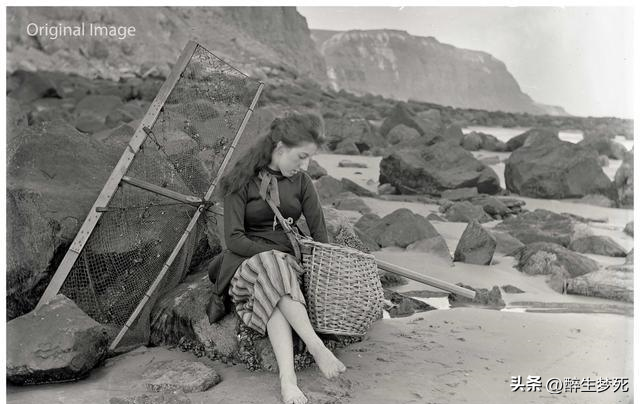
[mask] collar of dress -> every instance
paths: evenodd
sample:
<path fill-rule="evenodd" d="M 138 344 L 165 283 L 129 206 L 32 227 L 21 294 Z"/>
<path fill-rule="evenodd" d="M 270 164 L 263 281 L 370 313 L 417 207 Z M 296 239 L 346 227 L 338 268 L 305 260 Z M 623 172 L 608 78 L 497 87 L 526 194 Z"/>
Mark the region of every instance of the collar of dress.
<path fill-rule="evenodd" d="M 258 173 L 259 192 L 262 199 L 266 200 L 270 198 L 278 208 L 280 206 L 280 202 L 278 186 L 278 180 L 287 179 L 285 180 L 293 181 L 293 177 L 286 177 L 280 172 L 267 167 Z"/>

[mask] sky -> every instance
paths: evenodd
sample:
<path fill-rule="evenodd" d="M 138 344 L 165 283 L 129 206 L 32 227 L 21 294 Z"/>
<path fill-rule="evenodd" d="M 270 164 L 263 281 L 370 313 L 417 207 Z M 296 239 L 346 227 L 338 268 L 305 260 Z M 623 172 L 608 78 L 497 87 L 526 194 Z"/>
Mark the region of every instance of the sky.
<path fill-rule="evenodd" d="M 299 13 L 305 17 L 311 29 L 347 30 L 352 29 L 400 29 L 417 36 L 434 36 L 438 41 L 462 48 L 485 51 L 504 62 L 524 92 L 540 103 L 561 106 L 570 114 L 582 116 L 613 116 L 627 118 L 633 118 L 633 92 L 634 10 L 629 7 L 297 7 Z"/>

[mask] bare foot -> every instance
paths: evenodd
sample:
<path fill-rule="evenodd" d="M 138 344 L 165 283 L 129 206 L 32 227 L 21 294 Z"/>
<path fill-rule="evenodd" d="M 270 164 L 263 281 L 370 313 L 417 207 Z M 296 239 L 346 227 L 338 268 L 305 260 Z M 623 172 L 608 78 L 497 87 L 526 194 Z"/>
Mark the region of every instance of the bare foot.
<path fill-rule="evenodd" d="M 312 350 L 308 349 L 313 356 L 318 366 L 325 377 L 329 379 L 337 376 L 342 372 L 346 371 L 346 367 L 341 361 L 337 359 L 331 351 L 323 345 L 317 349 Z"/>
<path fill-rule="evenodd" d="M 298 387 L 295 380 L 281 380 L 281 393 L 283 400 L 284 404 L 306 404 L 308 400 L 306 397 Z"/>

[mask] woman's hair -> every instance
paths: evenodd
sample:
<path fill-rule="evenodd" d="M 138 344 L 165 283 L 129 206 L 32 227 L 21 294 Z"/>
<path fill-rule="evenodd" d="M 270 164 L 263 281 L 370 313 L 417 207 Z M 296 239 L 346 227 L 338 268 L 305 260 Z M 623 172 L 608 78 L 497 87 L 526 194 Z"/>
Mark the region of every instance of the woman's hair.
<path fill-rule="evenodd" d="M 259 139 L 245 154 L 241 156 L 232 169 L 222 180 L 222 190 L 225 195 L 242 189 L 248 182 L 271 162 L 273 151 L 280 140 L 286 147 L 295 147 L 305 143 L 314 143 L 319 147 L 325 142 L 323 121 L 318 115 L 307 113 L 292 113 L 282 118 L 277 118 L 272 122 L 269 133 Z"/>

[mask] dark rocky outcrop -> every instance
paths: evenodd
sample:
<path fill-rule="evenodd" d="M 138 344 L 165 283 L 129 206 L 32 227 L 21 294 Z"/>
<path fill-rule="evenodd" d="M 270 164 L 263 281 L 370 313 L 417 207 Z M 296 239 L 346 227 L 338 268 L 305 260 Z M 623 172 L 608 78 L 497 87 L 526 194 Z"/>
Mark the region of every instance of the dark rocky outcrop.
<path fill-rule="evenodd" d="M 571 218 L 543 209 L 537 209 L 532 212 L 526 212 L 519 215 L 505 219 L 503 222 L 496 225 L 494 229 L 499 231 L 503 231 L 508 233 L 525 244 L 541 241 L 555 243 L 567 247 L 575 237 L 576 233 L 576 228 L 575 223 Z"/>
<path fill-rule="evenodd" d="M 62 295 L 58 295 L 46 304 L 31 312 L 7 323 L 7 378 L 10 382 L 18 384 L 35 384 L 72 381 L 86 377 L 92 369 L 101 364 L 106 357 L 110 338 L 115 337 L 116 330 L 108 328 L 92 319 L 76 306 L 74 302 Z"/>
<path fill-rule="evenodd" d="M 406 247 L 406 251 L 416 251 L 428 253 L 441 257 L 448 261 L 452 260 L 451 259 L 451 254 L 444 238 L 440 235 L 433 237 L 424 239 L 416 241 Z"/>
<path fill-rule="evenodd" d="M 422 135 L 415 129 L 411 127 L 407 126 L 403 124 L 398 124 L 389 131 L 387 135 L 387 139 L 390 144 L 393 145 L 403 142 L 408 142 L 418 138 Z"/>
<path fill-rule="evenodd" d="M 340 194 L 345 191 L 345 190 L 341 181 L 335 178 L 328 175 L 324 175 L 314 183 L 314 184 L 320 199 L 323 204 L 330 203 Z"/>
<path fill-rule="evenodd" d="M 555 290 L 559 292 L 564 292 L 566 280 L 597 271 L 599 267 L 597 263 L 591 259 L 580 254 L 571 251 L 557 244 L 545 242 L 535 242 L 527 245 L 519 250 L 515 255 L 517 261 L 516 268 L 522 272 L 532 275 L 551 275 L 547 281 L 550 286 Z"/>
<path fill-rule="evenodd" d="M 582 237 L 574 240 L 570 243 L 568 247 L 570 250 L 582 253 L 596 254 L 600 255 L 616 257 L 624 257 L 627 255 L 627 251 L 610 237 L 606 236 L 593 235 L 593 236 Z"/>
<path fill-rule="evenodd" d="M 452 307 L 463 307 L 469 305 L 479 305 L 497 309 L 505 307 L 505 303 L 502 298 L 502 294 L 498 286 L 493 286 L 490 290 L 485 288 L 476 288 L 458 282 L 457 285 L 476 292 L 476 295 L 474 299 L 470 299 L 465 297 L 453 294 L 449 294 L 449 301 Z"/>
<path fill-rule="evenodd" d="M 506 151 L 514 151 L 524 145 L 529 136 L 535 136 L 539 138 L 548 141 L 552 141 L 559 140 L 557 130 L 542 128 L 533 128 L 519 135 L 513 137 L 508 140 L 506 144 Z"/>
<path fill-rule="evenodd" d="M 605 156 L 610 159 L 619 160 L 623 160 L 627 152 L 626 148 L 621 144 L 611 139 L 603 138 L 586 138 L 581 141 L 577 144 L 589 149 L 592 149 L 602 156 Z"/>
<path fill-rule="evenodd" d="M 422 239 L 434 237 L 439 235 L 436 229 L 423 217 L 410 211 L 409 209 L 403 208 L 395 211 L 381 218 L 379 222 L 373 225 L 367 225 L 369 235 L 382 247 L 395 246 L 406 247 L 416 241 Z"/>
<path fill-rule="evenodd" d="M 508 233 L 500 231 L 491 231 L 491 234 L 496 241 L 496 245 L 495 252 L 497 252 L 509 256 L 515 253 L 519 249 L 525 245 L 514 237 Z"/>
<path fill-rule="evenodd" d="M 505 180 L 507 189 L 520 195 L 538 198 L 577 198 L 590 194 L 601 194 L 615 200 L 617 196 L 614 185 L 604 173 L 597 161 L 597 154 L 593 151 L 571 143 L 558 140 L 545 133 L 531 133 L 523 145 L 511 154 L 505 165 Z"/>
<path fill-rule="evenodd" d="M 454 256 L 454 261 L 480 265 L 490 265 L 496 248 L 496 241 L 490 232 L 482 227 L 476 220 L 472 220 L 467 226 L 462 234 L 455 251 Z"/>
<path fill-rule="evenodd" d="M 476 151 L 481 149 L 489 151 L 497 151 L 501 152 L 506 150 L 506 144 L 498 139 L 492 135 L 473 131 L 462 138 L 461 142 L 461 146 L 467 150 L 472 151 Z"/>
<path fill-rule="evenodd" d="M 475 159 L 471 153 L 460 147 L 447 142 L 440 142 L 430 146 L 424 146 L 417 148 L 396 150 L 381 160 L 379 183 L 390 183 L 402 193 L 439 194 L 448 189 L 475 187 L 482 193 L 495 194 L 500 190 L 499 180 L 495 172 Z"/>
<path fill-rule="evenodd" d="M 384 289 L 384 298 L 390 302 L 391 304 L 386 303 L 384 308 L 392 318 L 409 316 L 419 312 L 431 311 L 436 309 L 428 304 L 400 293 Z"/>
<path fill-rule="evenodd" d="M 347 178 L 342 178 L 341 180 L 342 186 L 345 191 L 354 193 L 355 195 L 367 197 L 373 197 L 376 195 L 367 189 L 361 186 L 355 182 Z"/>
<path fill-rule="evenodd" d="M 604 298 L 629 302 L 634 302 L 633 277 L 633 264 L 631 259 L 631 265 L 625 266 L 610 267 L 601 269 L 566 281 L 566 292 L 570 294 L 574 294 L 599 297 Z"/>

